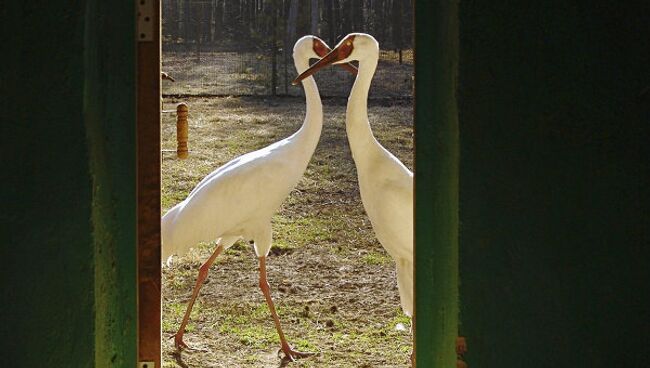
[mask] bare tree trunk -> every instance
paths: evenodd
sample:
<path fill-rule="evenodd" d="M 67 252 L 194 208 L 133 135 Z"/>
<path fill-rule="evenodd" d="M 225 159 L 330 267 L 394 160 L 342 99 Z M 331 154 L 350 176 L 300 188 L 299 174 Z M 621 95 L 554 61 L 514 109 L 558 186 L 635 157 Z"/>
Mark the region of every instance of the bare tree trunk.
<path fill-rule="evenodd" d="M 363 17 L 362 4 L 362 0 L 351 0 L 351 23 L 353 32 L 359 32 L 365 30 L 365 23 Z"/>
<path fill-rule="evenodd" d="M 257 31 L 257 0 L 252 0 L 250 5 L 251 9 L 251 22 L 250 26 L 252 33 Z"/>
<path fill-rule="evenodd" d="M 342 24 L 342 31 L 343 35 L 351 33 L 353 25 L 352 22 L 353 9 L 352 5 L 352 0 L 341 0 L 340 2 L 343 7 L 342 12 L 344 16 Z"/>
<path fill-rule="evenodd" d="M 402 50 L 402 30 L 403 26 L 402 21 L 402 0 L 393 0 L 393 4 L 392 19 L 393 19 L 392 26 L 392 35 L 393 47 L 397 50 Z"/>
<path fill-rule="evenodd" d="M 194 11 L 191 16 L 191 19 L 193 23 L 195 32 L 196 49 L 196 53 L 197 61 L 201 60 L 200 59 L 200 55 L 202 51 L 202 22 L 203 18 L 202 17 L 203 6 L 202 2 L 199 6 L 194 5 Z"/>
<path fill-rule="evenodd" d="M 380 42 L 385 41 L 386 37 L 386 30 L 389 26 L 387 19 L 387 6 L 388 0 L 382 0 L 378 7 L 379 14 L 378 15 L 378 38 Z"/>
<path fill-rule="evenodd" d="M 303 35 L 311 33 L 311 0 L 309 1 L 299 1 L 298 3 L 303 5 L 299 6 L 297 20 L 296 35 L 297 33 L 296 39 L 300 38 Z"/>
<path fill-rule="evenodd" d="M 368 0 L 370 1 L 369 10 L 368 8 L 369 14 L 370 32 L 376 35 L 377 29 L 377 6 L 378 0 Z"/>
<path fill-rule="evenodd" d="M 327 20 L 328 28 L 328 42 L 333 48 L 336 40 L 335 27 L 335 22 L 333 8 L 333 1 L 329 0 L 326 0 L 326 12 L 325 16 Z"/>
<path fill-rule="evenodd" d="M 413 28 L 414 24 L 413 19 L 413 3 L 410 1 L 406 1 L 403 6 L 403 16 L 406 21 L 404 29 L 405 29 L 404 34 L 403 41 L 406 41 L 406 45 L 403 45 L 407 48 L 411 48 L 414 42 L 413 39 L 414 35 L 413 34 Z"/>
<path fill-rule="evenodd" d="M 207 10 L 205 11 L 206 23 L 204 27 L 204 31 L 205 35 L 204 35 L 206 43 L 211 44 L 213 41 L 213 34 L 214 12 L 214 1 L 209 1 L 211 2 L 206 3 Z"/>
<path fill-rule="evenodd" d="M 238 28 L 241 32 L 241 27 L 242 25 L 245 21 L 245 15 L 243 11 L 243 0 L 232 0 L 237 3 L 236 4 L 235 8 L 237 12 L 237 16 L 235 19 L 239 20 L 238 24 Z"/>
<path fill-rule="evenodd" d="M 233 18 L 233 13 L 231 8 L 233 4 L 229 4 L 230 0 L 223 0 L 222 3 L 223 4 L 222 21 L 223 29 L 227 32 L 225 36 L 228 37 L 231 29 L 232 29 L 231 24 L 231 22 Z"/>
<path fill-rule="evenodd" d="M 188 0 L 183 0 L 182 2 L 182 6 L 183 32 L 183 36 L 184 40 L 186 43 L 190 41 L 191 37 L 191 28 L 190 21 L 191 23 L 190 5 L 190 1 Z"/>
<path fill-rule="evenodd" d="M 311 34 L 314 35 L 319 35 L 319 13 L 318 0 L 311 0 L 311 4 L 310 8 L 311 12 Z"/>
<path fill-rule="evenodd" d="M 291 0 L 288 18 L 287 21 L 287 43 L 285 49 L 287 49 L 295 42 L 296 34 L 296 28 L 298 9 L 298 0 Z"/>
<path fill-rule="evenodd" d="M 370 0 L 361 0 L 361 13 L 362 23 L 364 28 L 364 32 L 370 33 L 371 32 L 370 23 L 370 13 L 369 15 Z"/>
<path fill-rule="evenodd" d="M 171 0 L 170 3 L 167 14 L 164 14 L 167 18 L 165 23 L 167 28 L 164 32 L 171 35 L 173 40 L 177 40 L 179 33 L 178 29 L 179 21 L 178 0 Z"/>
<path fill-rule="evenodd" d="M 227 21 L 228 17 L 227 12 L 227 0 L 221 0 L 221 6 L 222 4 L 221 11 L 221 22 L 222 30 L 227 30 Z"/>
<path fill-rule="evenodd" d="M 219 39 L 221 35 L 222 19 L 222 6 L 219 0 L 213 0 L 213 24 L 212 37 L 212 41 L 216 43 Z"/>
<path fill-rule="evenodd" d="M 277 76 L 277 21 L 279 10 L 275 7 L 272 11 L 273 16 L 272 17 L 272 35 L 273 33 L 272 41 L 270 45 L 271 49 L 272 67 L 271 92 L 272 96 L 276 96 Z"/>
<path fill-rule="evenodd" d="M 341 35 L 342 31 L 341 26 L 342 25 L 341 18 L 341 8 L 340 10 L 341 1 L 337 0 L 331 0 L 333 4 L 334 13 L 333 14 L 333 19 L 335 27 L 335 38 L 332 43 L 336 45 L 337 38 Z M 332 47 L 334 46 L 333 44 Z"/>
<path fill-rule="evenodd" d="M 296 38 L 296 27 L 298 11 L 298 0 L 291 0 L 287 21 L 287 25 L 286 36 L 284 44 L 284 71 L 285 69 L 284 84 L 285 94 L 288 94 L 288 66 L 291 56 L 291 50 Z"/>

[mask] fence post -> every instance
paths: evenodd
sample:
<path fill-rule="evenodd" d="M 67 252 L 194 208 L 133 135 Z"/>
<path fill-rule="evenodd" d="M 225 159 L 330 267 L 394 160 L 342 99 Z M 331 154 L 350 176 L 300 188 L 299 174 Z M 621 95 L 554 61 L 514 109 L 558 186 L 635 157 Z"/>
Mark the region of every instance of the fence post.
<path fill-rule="evenodd" d="M 184 103 L 179 103 L 177 107 L 177 157 L 180 159 L 186 159 L 188 156 L 188 110 L 189 112 L 188 106 Z"/>
<path fill-rule="evenodd" d="M 271 46 L 272 71 L 271 72 L 271 95 L 274 96 L 276 95 L 277 77 L 277 46 L 275 42 L 273 42 Z"/>

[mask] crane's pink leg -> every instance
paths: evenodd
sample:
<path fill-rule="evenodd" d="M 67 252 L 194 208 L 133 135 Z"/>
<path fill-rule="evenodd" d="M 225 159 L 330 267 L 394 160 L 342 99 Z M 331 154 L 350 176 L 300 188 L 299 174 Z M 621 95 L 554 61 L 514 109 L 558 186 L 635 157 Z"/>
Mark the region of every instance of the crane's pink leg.
<path fill-rule="evenodd" d="M 179 350 L 184 349 L 192 349 L 183 341 L 183 337 L 188 321 L 189 323 L 190 314 L 194 303 L 204 282 L 207 277 L 210 268 L 219 254 L 223 251 L 223 246 L 219 245 L 207 261 L 200 267 L 199 272 L 193 292 L 180 326 L 177 332 L 174 336 L 175 347 Z"/>
<path fill-rule="evenodd" d="M 266 257 L 259 257 L 260 265 L 260 276 L 259 285 L 264 295 L 281 342 L 281 348 L 288 360 L 293 361 L 297 359 L 309 356 L 315 354 L 308 352 L 300 352 L 292 349 L 290 345 L 288 344 L 281 328 L 280 321 L 275 309 L 270 292 L 270 287 L 267 280 L 266 266 L 265 265 Z"/>

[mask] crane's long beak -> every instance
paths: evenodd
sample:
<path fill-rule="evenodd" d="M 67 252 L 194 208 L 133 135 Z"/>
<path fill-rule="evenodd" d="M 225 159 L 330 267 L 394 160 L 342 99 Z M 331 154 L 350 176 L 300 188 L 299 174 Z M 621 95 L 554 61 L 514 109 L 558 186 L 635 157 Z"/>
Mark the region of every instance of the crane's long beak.
<path fill-rule="evenodd" d="M 315 47 L 314 50 L 318 55 L 318 56 L 322 58 L 328 55 L 333 50 L 328 47 L 328 46 L 321 43 L 321 48 L 316 49 Z M 344 64 L 339 64 L 338 66 L 346 70 L 354 75 L 358 74 L 358 70 L 356 66 L 351 63 L 346 63 Z M 293 83 L 294 85 L 298 83 Z"/>
<path fill-rule="evenodd" d="M 344 59 L 346 57 L 339 53 L 339 49 L 335 48 L 308 69 L 299 75 L 292 83 L 292 85 L 296 85 L 306 78 L 310 76 L 319 70 L 331 64 Z M 351 72 L 355 74 L 357 73 L 357 69 L 353 66 L 349 64 L 344 64 L 343 66 L 345 69 L 345 65 L 347 65 L 355 69 Z"/>

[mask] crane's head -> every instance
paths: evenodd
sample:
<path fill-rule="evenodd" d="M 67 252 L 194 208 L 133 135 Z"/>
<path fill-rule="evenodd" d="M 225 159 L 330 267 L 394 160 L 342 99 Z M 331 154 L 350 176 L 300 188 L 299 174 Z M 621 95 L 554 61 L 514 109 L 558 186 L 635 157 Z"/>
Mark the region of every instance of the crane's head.
<path fill-rule="evenodd" d="M 297 77 L 292 83 L 295 85 L 312 74 L 328 65 L 333 64 L 351 65 L 349 62 L 356 60 L 360 61 L 372 58 L 377 59 L 379 51 L 379 44 L 373 36 L 363 33 L 351 33 L 342 39 L 334 49 L 322 57 L 319 61 Z"/>
<path fill-rule="evenodd" d="M 317 37 L 312 35 L 308 35 L 299 39 L 295 44 L 293 50 L 293 56 L 294 60 L 300 60 L 319 59 L 327 55 L 331 50 L 329 46 L 324 41 Z M 345 63 L 340 66 L 351 73 L 356 74 L 358 69 L 352 64 Z"/>

